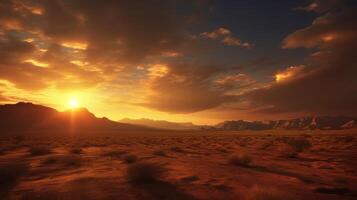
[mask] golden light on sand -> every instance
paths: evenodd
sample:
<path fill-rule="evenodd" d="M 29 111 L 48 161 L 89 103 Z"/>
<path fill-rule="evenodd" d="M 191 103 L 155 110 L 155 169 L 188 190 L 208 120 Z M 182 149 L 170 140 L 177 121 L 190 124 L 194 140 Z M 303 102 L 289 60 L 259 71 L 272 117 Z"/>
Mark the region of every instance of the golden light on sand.
<path fill-rule="evenodd" d="M 68 106 L 72 109 L 78 108 L 80 103 L 79 104 L 79 100 L 75 97 L 71 97 L 68 102 Z"/>

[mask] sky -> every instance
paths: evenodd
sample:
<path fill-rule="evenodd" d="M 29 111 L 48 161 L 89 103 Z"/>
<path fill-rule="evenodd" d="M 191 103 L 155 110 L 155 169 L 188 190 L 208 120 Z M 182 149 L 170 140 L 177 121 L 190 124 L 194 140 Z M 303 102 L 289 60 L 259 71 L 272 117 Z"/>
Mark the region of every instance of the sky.
<path fill-rule="evenodd" d="M 64 111 L 75 104 L 87 108 L 97 116 L 118 120 L 125 118 L 139 119 L 144 118 L 201 124 L 215 124 L 225 120 L 261 120 L 284 119 L 309 115 L 341 115 L 354 116 L 357 112 L 357 9 L 355 1 L 341 0 L 298 0 L 294 1 L 278 0 L 227 0 L 223 1 L 205 0 L 133 0 L 129 1 L 113 0 L 0 0 L 0 104 L 13 103 L 22 101 L 45 105 Z"/>

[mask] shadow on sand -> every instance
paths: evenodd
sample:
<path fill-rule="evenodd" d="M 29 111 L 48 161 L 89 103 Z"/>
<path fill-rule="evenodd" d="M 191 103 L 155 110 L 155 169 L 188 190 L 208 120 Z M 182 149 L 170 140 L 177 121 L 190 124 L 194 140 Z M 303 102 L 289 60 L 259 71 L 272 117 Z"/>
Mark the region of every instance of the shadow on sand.
<path fill-rule="evenodd" d="M 132 182 L 131 184 L 135 189 L 140 190 L 150 195 L 153 199 L 182 200 L 193 200 L 197 199 L 190 195 L 185 193 L 177 188 L 176 186 L 171 183 L 162 181 L 150 181 L 146 182 Z"/>

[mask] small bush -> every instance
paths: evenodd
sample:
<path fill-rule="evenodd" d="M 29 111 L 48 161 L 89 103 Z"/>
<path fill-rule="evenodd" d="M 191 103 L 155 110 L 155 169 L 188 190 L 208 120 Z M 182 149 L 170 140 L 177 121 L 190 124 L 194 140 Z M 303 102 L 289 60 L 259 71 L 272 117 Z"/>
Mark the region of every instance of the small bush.
<path fill-rule="evenodd" d="M 63 164 L 66 166 L 80 166 L 82 164 L 82 160 L 80 156 L 76 155 L 66 155 L 68 156 L 64 156 L 62 159 Z"/>
<path fill-rule="evenodd" d="M 264 143 L 263 143 L 261 147 L 262 150 L 264 150 L 270 147 L 274 144 L 273 141 L 268 141 Z"/>
<path fill-rule="evenodd" d="M 185 151 L 181 148 L 176 146 L 175 147 L 171 147 L 171 151 L 182 153 Z"/>
<path fill-rule="evenodd" d="M 160 156 L 166 156 L 166 153 L 164 151 L 160 150 L 156 150 L 152 153 L 155 155 Z"/>
<path fill-rule="evenodd" d="M 297 158 L 299 154 L 299 151 L 295 148 L 291 147 L 287 147 L 287 149 L 286 147 L 282 153 L 283 156 L 289 158 Z"/>
<path fill-rule="evenodd" d="M 189 176 L 181 178 L 182 181 L 187 182 L 191 182 L 199 180 L 199 177 L 194 175 L 190 176 Z"/>
<path fill-rule="evenodd" d="M 42 164 L 47 165 L 59 164 L 64 166 L 66 167 L 79 166 L 82 164 L 82 160 L 81 156 L 73 154 L 67 154 L 69 155 L 51 156 L 46 158 L 42 163 Z"/>
<path fill-rule="evenodd" d="M 43 164 L 47 165 L 48 164 L 53 164 L 57 162 L 58 161 L 57 157 L 51 156 L 52 157 L 47 157 L 43 162 Z"/>
<path fill-rule="evenodd" d="M 217 151 L 224 153 L 228 153 L 230 151 L 226 150 L 228 149 L 223 147 L 219 147 L 218 146 Z"/>
<path fill-rule="evenodd" d="M 136 156 L 131 154 L 128 154 L 124 156 L 123 159 L 125 163 L 130 163 L 128 164 L 133 163 L 137 160 L 137 157 Z"/>
<path fill-rule="evenodd" d="M 30 154 L 33 156 L 37 156 L 49 154 L 53 151 L 52 150 L 49 146 L 33 146 L 35 147 L 31 147 L 29 150 Z"/>
<path fill-rule="evenodd" d="M 342 137 L 341 136 L 338 140 L 338 142 L 351 143 L 354 141 L 354 136 L 350 135 Z"/>
<path fill-rule="evenodd" d="M 13 163 L 0 164 L 0 187 L 12 184 L 18 180 L 23 174 L 25 174 L 28 169 L 28 165 L 22 162 L 11 162 Z"/>
<path fill-rule="evenodd" d="M 70 151 L 70 153 L 75 154 L 80 154 L 84 151 L 80 148 L 72 148 Z"/>
<path fill-rule="evenodd" d="M 103 155 L 105 156 L 117 158 L 121 158 L 123 155 L 127 153 L 126 151 L 116 150 L 112 150 L 114 151 L 109 151 L 104 153 Z"/>
<path fill-rule="evenodd" d="M 312 146 L 310 141 L 306 138 L 302 137 L 297 137 L 299 138 L 291 138 L 287 140 L 287 144 L 291 146 L 293 148 L 298 152 L 301 152 L 308 148 L 310 148 Z"/>
<path fill-rule="evenodd" d="M 156 164 L 151 163 L 139 162 L 132 165 L 130 165 L 127 169 L 127 177 L 129 181 L 136 182 L 147 182 L 156 181 L 160 179 L 164 171 L 165 171 L 164 168 Z"/>
<path fill-rule="evenodd" d="M 252 160 L 253 159 L 249 156 L 244 154 L 236 154 L 238 155 L 234 155 L 230 157 L 229 162 L 231 164 L 241 166 L 249 166 L 251 164 Z"/>
<path fill-rule="evenodd" d="M 273 188 L 256 186 L 249 190 L 246 200 L 297 200 L 297 197 L 289 193 Z"/>

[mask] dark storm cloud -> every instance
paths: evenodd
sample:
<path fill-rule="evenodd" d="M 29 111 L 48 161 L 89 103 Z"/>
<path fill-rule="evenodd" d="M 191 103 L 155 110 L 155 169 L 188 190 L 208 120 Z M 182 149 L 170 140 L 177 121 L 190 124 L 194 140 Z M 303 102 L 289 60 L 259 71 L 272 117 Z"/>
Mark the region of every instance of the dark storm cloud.
<path fill-rule="evenodd" d="M 306 112 L 320 114 L 344 114 L 355 115 L 357 112 L 357 65 L 357 58 L 356 54 L 357 50 L 357 24 L 355 19 L 357 18 L 357 9 L 345 7 L 343 9 L 335 12 L 330 9 L 323 9 L 328 11 L 321 16 L 315 19 L 312 25 L 291 34 L 284 39 L 283 48 L 295 48 L 299 47 L 316 48 L 318 51 L 311 55 L 309 66 L 304 69 L 298 77 L 286 82 L 278 83 L 270 87 L 254 91 L 244 95 L 253 105 L 263 107 L 259 112 L 275 113 L 302 112 Z M 323 1 L 318 1 L 320 5 Z"/>

